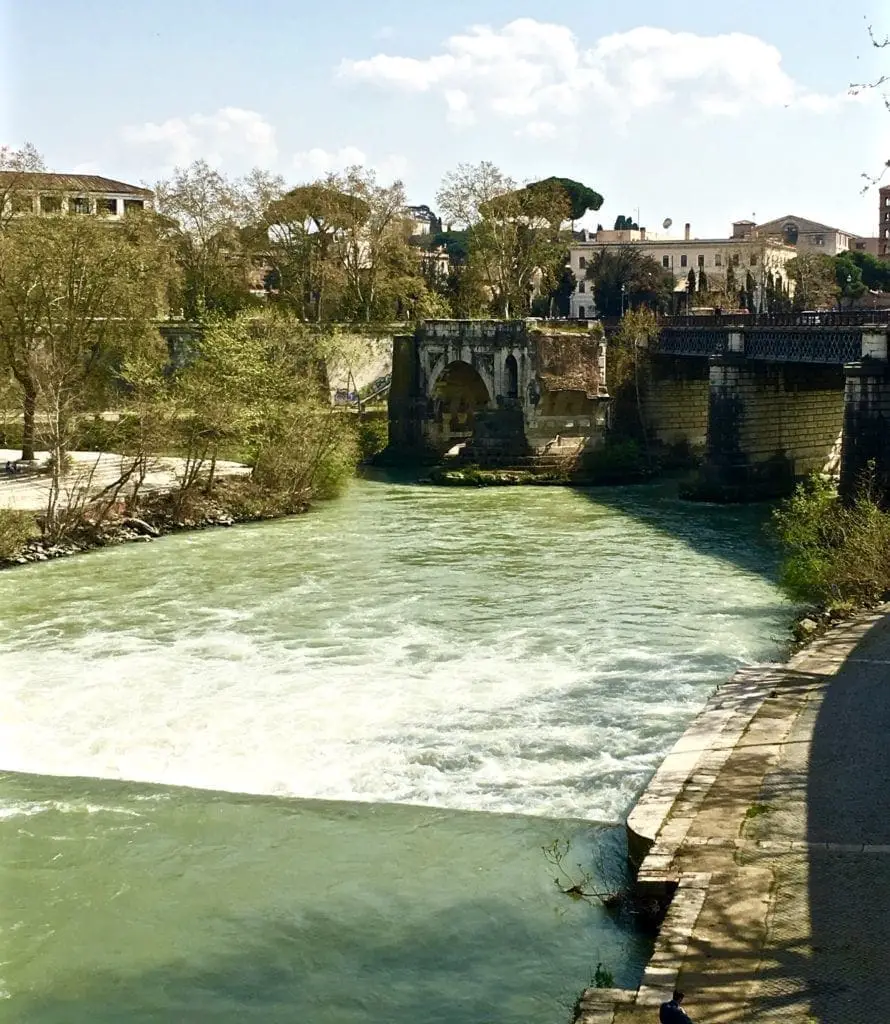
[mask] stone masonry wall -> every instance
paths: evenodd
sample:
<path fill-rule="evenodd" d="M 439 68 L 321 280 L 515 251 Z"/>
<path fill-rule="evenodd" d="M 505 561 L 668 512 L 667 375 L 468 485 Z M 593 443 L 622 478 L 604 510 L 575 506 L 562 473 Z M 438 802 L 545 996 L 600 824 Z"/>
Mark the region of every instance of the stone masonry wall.
<path fill-rule="evenodd" d="M 651 436 L 660 443 L 671 446 L 684 443 L 693 448 L 702 448 L 706 444 L 708 424 L 709 380 L 705 379 L 674 380 L 670 379 L 652 380 L 649 385 L 644 403 L 644 413 Z"/>
<path fill-rule="evenodd" d="M 750 463 L 763 462 L 782 452 L 793 461 L 795 475 L 801 476 L 816 472 L 837 472 L 844 415 L 843 375 L 840 368 L 800 367 L 743 369 L 739 374 L 738 389 L 742 412 L 738 426 L 740 449 Z"/>

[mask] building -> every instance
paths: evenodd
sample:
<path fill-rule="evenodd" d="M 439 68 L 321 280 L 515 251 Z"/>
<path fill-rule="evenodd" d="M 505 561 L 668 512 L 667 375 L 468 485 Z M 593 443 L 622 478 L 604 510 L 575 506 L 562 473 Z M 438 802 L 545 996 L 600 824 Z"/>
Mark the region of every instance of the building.
<path fill-rule="evenodd" d="M 852 247 L 852 251 L 865 253 L 877 257 L 881 254 L 881 238 L 877 236 L 873 237 L 862 237 L 854 239 Z"/>
<path fill-rule="evenodd" d="M 441 221 L 427 205 L 405 206 L 404 214 L 410 225 L 412 237 L 435 234 L 441 231 Z"/>
<path fill-rule="evenodd" d="M 576 277 L 576 287 L 570 303 L 570 317 L 583 319 L 595 314 L 595 306 L 590 282 L 586 280 L 587 266 L 598 251 L 628 246 L 638 248 L 673 276 L 675 292 L 688 303 L 690 274 L 694 273 L 698 282 L 703 274 L 709 291 L 727 290 L 735 294 L 746 285 L 748 274 L 753 279 L 755 308 L 759 308 L 765 299 L 768 275 L 787 288 L 789 282 L 786 264 L 798 254 L 796 248 L 783 242 L 761 237 L 742 230 L 741 226 L 751 222 L 738 222 L 733 227 L 733 235 L 728 238 L 701 239 L 692 237 L 690 224 L 686 224 L 683 239 L 648 234 L 645 228 L 635 230 L 584 232 L 582 239 L 576 240 L 570 250 L 570 266 Z"/>
<path fill-rule="evenodd" d="M 87 175 L 35 172 L 0 171 L 0 212 L 4 216 L 19 216 L 28 214 L 51 215 L 93 215 L 119 219 L 129 212 L 153 207 L 154 193 L 147 189 L 96 175 Z"/>
<path fill-rule="evenodd" d="M 799 251 L 824 253 L 830 256 L 834 256 L 852 249 L 854 240 L 858 237 L 853 233 L 804 218 L 791 215 L 752 226 L 752 233 L 760 237 L 776 239 L 794 247 Z M 752 222 L 737 222 L 749 226 Z"/>
<path fill-rule="evenodd" d="M 879 245 L 877 255 L 882 258 L 890 258 L 890 185 L 879 188 Z"/>

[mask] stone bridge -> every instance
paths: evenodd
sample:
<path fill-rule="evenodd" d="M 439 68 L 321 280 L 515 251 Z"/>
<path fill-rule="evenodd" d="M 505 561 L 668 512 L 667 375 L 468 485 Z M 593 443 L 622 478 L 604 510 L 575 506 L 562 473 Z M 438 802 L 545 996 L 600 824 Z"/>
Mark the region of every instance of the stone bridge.
<path fill-rule="evenodd" d="M 566 457 L 596 446 L 602 441 L 608 397 L 605 386 L 605 348 L 599 326 L 589 329 L 561 322 L 555 325 L 535 321 L 451 320 L 423 322 L 412 335 L 397 335 L 393 341 L 393 363 L 389 404 L 389 453 L 399 458 L 442 456 L 450 452 L 486 465 L 535 463 L 553 457 Z"/>
<path fill-rule="evenodd" d="M 869 461 L 874 461 L 880 484 L 890 487 L 890 371 L 888 361 L 890 318 L 885 310 L 774 316 L 727 316 L 675 318 L 663 321 L 659 335 L 650 345 L 650 368 L 642 403 L 647 434 L 662 445 L 703 451 L 702 492 L 742 497 L 787 492 L 794 480 L 813 472 L 832 472 L 840 475 L 842 490 L 849 491 Z"/>

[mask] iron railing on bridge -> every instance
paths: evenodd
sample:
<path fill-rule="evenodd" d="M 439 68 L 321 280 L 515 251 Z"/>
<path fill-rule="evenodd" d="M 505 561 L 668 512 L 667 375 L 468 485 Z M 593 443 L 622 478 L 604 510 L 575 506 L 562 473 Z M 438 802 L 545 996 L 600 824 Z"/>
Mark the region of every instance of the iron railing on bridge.
<path fill-rule="evenodd" d="M 658 321 L 661 328 L 706 328 L 738 326 L 743 327 L 844 327 L 885 326 L 890 325 L 890 309 L 858 309 L 843 311 L 808 311 L 793 313 L 723 313 L 671 316 L 659 316 Z"/>

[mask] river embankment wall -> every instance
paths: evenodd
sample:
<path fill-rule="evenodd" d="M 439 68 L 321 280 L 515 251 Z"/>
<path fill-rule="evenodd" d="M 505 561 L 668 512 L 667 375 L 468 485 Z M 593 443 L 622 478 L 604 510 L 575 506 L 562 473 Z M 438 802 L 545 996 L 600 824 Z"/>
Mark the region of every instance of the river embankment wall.
<path fill-rule="evenodd" d="M 742 668 L 715 692 L 668 753 L 626 818 L 628 855 L 636 876 L 635 887 L 638 900 L 658 900 L 667 910 L 652 954 L 638 990 L 587 989 L 579 1000 L 575 1024 L 631 1024 L 650 1019 L 688 969 L 687 959 L 717 945 L 728 929 L 727 949 L 737 948 L 740 934 L 762 935 L 773 898 L 768 875 L 740 876 L 737 858 L 755 852 L 764 856 L 776 845 L 780 854 L 808 844 L 759 842 L 748 835 L 752 813 L 756 815 L 764 780 L 781 762 L 782 751 L 807 703 L 816 700 L 868 631 L 889 616 L 886 605 L 876 611 L 865 611 L 835 626 L 790 657 L 785 663 Z M 805 821 L 807 809 L 802 803 L 797 813 Z"/>

